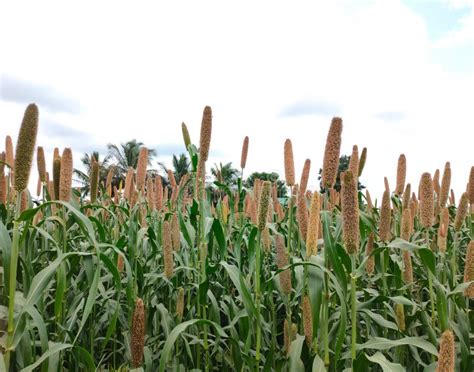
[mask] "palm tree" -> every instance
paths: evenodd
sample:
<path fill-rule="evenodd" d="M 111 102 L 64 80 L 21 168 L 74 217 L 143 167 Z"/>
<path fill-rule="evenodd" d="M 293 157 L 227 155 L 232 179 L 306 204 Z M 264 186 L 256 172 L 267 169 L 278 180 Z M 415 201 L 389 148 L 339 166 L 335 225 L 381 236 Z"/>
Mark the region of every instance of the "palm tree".
<path fill-rule="evenodd" d="M 98 151 L 94 151 L 90 154 L 86 153 L 81 157 L 81 162 L 85 171 L 82 171 L 76 168 L 74 169 L 75 181 L 81 184 L 81 191 L 85 196 L 89 192 L 90 186 L 90 175 L 93 162 L 98 162 L 100 171 L 99 176 L 99 181 L 105 181 L 107 175 L 110 159 L 109 155 L 105 156 L 102 160 Z"/>
<path fill-rule="evenodd" d="M 189 173 L 191 163 L 190 162 L 189 158 L 183 153 L 182 152 L 179 156 L 173 155 L 172 164 L 173 169 L 173 173 L 175 177 L 177 183 L 179 183 L 181 179 L 185 174 Z M 159 165 L 165 173 L 168 173 L 168 169 L 164 163 L 160 162 L 159 161 Z"/>
<path fill-rule="evenodd" d="M 223 183 L 229 186 L 233 186 L 235 185 L 240 174 L 240 171 L 237 169 L 232 167 L 232 163 L 231 162 L 224 164 L 220 163 L 218 167 L 217 163 L 211 170 L 212 174 L 218 182 Z"/>
<path fill-rule="evenodd" d="M 109 143 L 107 146 L 109 155 L 114 161 L 117 167 L 120 174 L 126 174 L 128 167 L 132 167 L 136 169 L 138 161 L 140 150 L 144 145 L 142 142 L 138 142 L 134 139 L 125 143 L 121 143 L 120 146 L 113 144 Z M 148 149 L 148 164 L 151 164 L 151 160 L 157 155 L 156 150 L 152 149 Z"/>

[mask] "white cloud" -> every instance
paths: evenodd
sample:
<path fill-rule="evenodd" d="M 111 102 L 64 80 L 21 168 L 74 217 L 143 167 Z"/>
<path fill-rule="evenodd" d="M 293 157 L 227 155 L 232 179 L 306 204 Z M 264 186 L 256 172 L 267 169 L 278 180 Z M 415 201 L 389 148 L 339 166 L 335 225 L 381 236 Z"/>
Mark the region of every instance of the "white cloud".
<path fill-rule="evenodd" d="M 389 176 L 393 185 L 398 154 L 407 153 L 410 182 L 417 184 L 419 175 L 424 171 L 442 167 L 447 159 L 453 165 L 453 182 L 457 191 L 464 187 L 472 160 L 466 155 L 474 117 L 469 101 L 474 84 L 472 74 L 455 76 L 444 71 L 430 60 L 431 46 L 424 21 L 398 0 L 356 2 L 287 2 L 275 1 L 226 3 L 215 1 L 157 3 L 146 2 L 129 6 L 115 2 L 98 2 L 72 7 L 61 2 L 47 5 L 32 3 L 27 8 L 18 3 L 8 4 L 8 15 L 0 26 L 6 52 L 0 72 L 51 86 L 76 98 L 84 110 L 80 114 L 59 117 L 53 113 L 41 113 L 90 134 L 96 143 L 121 142 L 134 137 L 146 143 L 181 143 L 181 121 L 188 123 L 192 139 L 197 143 L 203 106 L 212 105 L 214 115 L 212 147 L 223 155 L 211 157 L 210 162 L 229 161 L 239 164 L 241 142 L 246 134 L 251 137 L 247 172 L 266 170 L 283 171 L 283 144 L 286 137 L 292 138 L 297 169 L 301 168 L 306 157 L 313 159 L 310 186 L 315 187 L 331 115 L 340 115 L 344 118 L 343 152 L 349 154 L 353 144 L 368 147 L 368 161 L 362 180 L 377 196 L 383 188 L 383 176 Z M 0 135 L 16 134 L 23 108 L 0 101 Z M 339 112 L 289 117 L 280 116 L 283 109 L 297 102 L 314 102 L 336 108 Z M 400 113 L 398 121 L 382 121 L 379 113 Z"/>

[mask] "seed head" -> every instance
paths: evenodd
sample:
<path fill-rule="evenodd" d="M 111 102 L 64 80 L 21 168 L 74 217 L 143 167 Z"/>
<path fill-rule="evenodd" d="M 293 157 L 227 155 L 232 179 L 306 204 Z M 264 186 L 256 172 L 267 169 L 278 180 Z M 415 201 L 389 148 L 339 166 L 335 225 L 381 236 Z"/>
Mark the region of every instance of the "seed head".
<path fill-rule="evenodd" d="M 401 230 L 401 238 L 407 241 L 411 240 L 410 239 L 411 231 L 411 224 L 412 226 L 411 218 L 412 220 L 410 209 L 404 209 L 402 213 Z"/>
<path fill-rule="evenodd" d="M 59 194 L 59 199 L 62 201 L 69 201 L 71 196 L 72 177 L 73 169 L 73 161 L 72 152 L 70 148 L 65 148 L 62 153 L 60 169 Z"/>
<path fill-rule="evenodd" d="M 389 182 L 387 177 L 384 177 L 384 182 L 385 190 L 389 192 L 390 195 L 390 189 Z"/>
<path fill-rule="evenodd" d="M 15 171 L 14 176 L 14 187 L 17 192 L 21 192 L 27 188 L 32 165 L 36 139 L 38 128 L 38 107 L 34 104 L 29 104 L 26 108 L 21 126 L 19 132 L 15 154 L 14 167 Z"/>
<path fill-rule="evenodd" d="M 337 117 L 333 117 L 326 141 L 323 163 L 322 176 L 322 183 L 324 188 L 332 188 L 336 182 L 336 178 L 339 164 L 339 159 L 341 143 L 342 127 L 343 129 L 342 119 Z"/>
<path fill-rule="evenodd" d="M 7 180 L 5 175 L 1 174 L 0 175 L 0 204 L 6 204 L 7 186 Z"/>
<path fill-rule="evenodd" d="M 267 219 L 269 205 L 269 201 L 271 188 L 271 183 L 268 181 L 264 181 L 263 183 L 258 206 L 258 229 L 261 231 L 265 228 Z"/>
<path fill-rule="evenodd" d="M 441 253 L 445 253 L 447 246 L 447 234 L 449 226 L 449 212 L 447 207 L 441 209 L 439 225 L 437 240 L 438 248 Z"/>
<path fill-rule="evenodd" d="M 354 145 L 353 148 L 352 153 L 350 158 L 349 167 L 348 169 L 351 171 L 355 178 L 357 185 L 358 180 L 359 168 L 359 158 L 358 149 L 357 145 Z"/>
<path fill-rule="evenodd" d="M 4 151 L 0 153 L 0 175 L 2 175 L 3 176 L 5 172 L 4 170 L 5 170 L 6 155 Z"/>
<path fill-rule="evenodd" d="M 105 186 L 107 193 L 107 194 L 110 198 L 112 195 L 112 182 L 116 167 L 113 165 L 111 165 L 108 170 Z"/>
<path fill-rule="evenodd" d="M 95 160 L 93 160 L 92 165 L 90 179 L 90 199 L 91 203 L 95 203 L 97 199 L 98 190 L 99 174 L 99 163 Z"/>
<path fill-rule="evenodd" d="M 289 264 L 289 258 L 286 251 L 283 237 L 278 233 L 275 238 L 276 250 L 276 257 L 277 265 L 278 269 L 282 269 Z M 292 288 L 291 277 L 291 273 L 288 269 L 279 273 L 280 285 L 283 293 L 287 295 L 291 293 Z"/>
<path fill-rule="evenodd" d="M 56 158 L 53 158 L 53 192 L 52 196 L 54 200 L 59 200 L 60 179 L 61 169 L 61 158 L 60 156 Z"/>
<path fill-rule="evenodd" d="M 312 316 L 313 318 L 310 300 L 308 295 L 305 295 L 303 298 L 302 308 L 303 312 L 303 325 L 306 342 L 310 348 L 313 341 L 313 321 Z"/>
<path fill-rule="evenodd" d="M 145 341 L 145 313 L 144 304 L 141 298 L 137 298 L 135 303 L 135 307 L 132 319 L 131 340 L 131 356 L 132 368 L 138 368 L 141 366 L 143 357 L 143 352 Z"/>
<path fill-rule="evenodd" d="M 381 241 L 386 242 L 390 240 L 391 216 L 391 204 L 389 191 L 385 190 L 383 194 L 380 212 L 380 216 L 379 235 Z"/>
<path fill-rule="evenodd" d="M 413 218 L 418 215 L 418 201 L 414 192 L 413 191 L 409 207 L 410 207 L 411 213 Z"/>
<path fill-rule="evenodd" d="M 136 184 L 137 190 L 141 192 L 144 189 L 147 170 L 148 160 L 148 149 L 144 146 L 140 148 L 140 150 L 137 165 Z"/>
<path fill-rule="evenodd" d="M 38 146 L 37 149 L 37 166 L 39 177 L 41 182 L 46 182 L 46 166 L 45 159 L 44 150 L 42 146 Z"/>
<path fill-rule="evenodd" d="M 129 167 L 127 171 L 126 178 L 125 177 L 124 195 L 125 199 L 130 200 L 132 193 L 132 186 L 133 182 L 134 170 L 132 167 Z"/>
<path fill-rule="evenodd" d="M 360 177 L 362 173 L 366 162 L 367 154 L 367 149 L 368 148 L 364 147 L 361 153 L 360 160 L 359 159 L 359 164 L 358 177 Z"/>
<path fill-rule="evenodd" d="M 372 254 L 374 246 L 374 233 L 371 232 L 368 237 L 368 238 L 365 255 L 368 257 L 366 264 L 366 271 L 368 275 L 372 275 L 374 273 L 375 265 L 375 258 Z"/>
<path fill-rule="evenodd" d="M 291 337 L 291 331 L 290 326 L 286 318 L 285 317 L 284 324 L 284 347 L 285 353 L 288 355 L 290 353 Z"/>
<path fill-rule="evenodd" d="M 440 207 L 442 208 L 446 206 L 447 201 L 449 193 L 451 180 L 451 172 L 450 163 L 446 162 L 442 179 L 440 192 L 439 201 Z"/>
<path fill-rule="evenodd" d="M 165 278 L 170 279 L 173 274 L 174 268 L 173 255 L 171 230 L 170 225 L 168 221 L 164 221 L 162 231 L 162 239 L 164 259 L 164 266 Z"/>
<path fill-rule="evenodd" d="M 438 357 L 438 363 L 437 367 L 436 372 L 454 372 L 455 368 L 455 354 L 456 354 L 455 350 L 454 335 L 451 330 L 445 330 L 441 336 L 440 343 L 440 347 Z"/>
<path fill-rule="evenodd" d="M 242 147 L 241 160 L 241 164 L 240 162 L 241 169 L 243 169 L 245 168 L 248 154 L 249 142 L 249 138 L 247 135 L 244 139 Z"/>
<path fill-rule="evenodd" d="M 177 299 L 176 304 L 176 314 L 179 320 L 183 319 L 185 299 L 184 293 L 185 295 L 184 288 L 180 287 L 178 291 Z"/>
<path fill-rule="evenodd" d="M 469 200 L 471 205 L 474 205 L 474 166 L 472 166 L 470 171 L 468 189 L 468 194 Z M 453 198 L 454 200 L 454 195 Z"/>
<path fill-rule="evenodd" d="M 22 212 L 28 209 L 28 190 L 26 189 L 21 192 L 21 197 L 20 212 Z"/>
<path fill-rule="evenodd" d="M 405 187 L 406 175 L 406 158 L 404 154 L 401 154 L 398 159 L 397 174 L 396 185 L 395 192 L 400 196 L 403 192 Z"/>
<path fill-rule="evenodd" d="M 399 303 L 398 302 L 395 306 L 395 311 L 397 323 L 400 331 L 403 332 L 404 332 L 406 327 L 405 324 L 405 319 L 404 308 L 403 304 Z"/>
<path fill-rule="evenodd" d="M 369 192 L 366 188 L 366 194 L 367 208 L 367 212 L 372 212 L 373 208 L 373 203 Z"/>
<path fill-rule="evenodd" d="M 266 228 L 262 231 L 261 236 L 262 240 L 262 244 L 265 254 L 267 254 L 270 252 L 271 244 L 271 239 L 268 228 Z"/>
<path fill-rule="evenodd" d="M 186 150 L 191 143 L 190 135 L 187 127 L 185 123 L 183 121 L 182 124 L 182 134 Z"/>
<path fill-rule="evenodd" d="M 467 248 L 466 253 L 465 265 L 464 276 L 464 282 L 474 281 L 474 240 L 471 240 Z M 472 283 L 464 290 L 464 295 L 470 298 L 474 298 L 474 283 Z"/>
<path fill-rule="evenodd" d="M 146 182 L 146 195 L 148 207 L 152 210 L 154 210 L 156 209 L 154 200 L 155 202 L 154 187 L 153 180 L 151 177 L 147 177 Z"/>
<path fill-rule="evenodd" d="M 318 233 L 320 221 L 320 198 L 319 193 L 315 191 L 312 196 L 310 207 L 309 219 L 307 236 L 306 241 L 306 257 L 308 258 L 312 255 L 317 255 L 317 249 Z"/>
<path fill-rule="evenodd" d="M 440 174 L 439 169 L 436 169 L 436 170 L 433 177 L 432 181 L 433 185 L 433 189 L 439 197 L 440 193 L 440 189 L 439 176 Z"/>
<path fill-rule="evenodd" d="M 402 205 L 404 209 L 410 208 L 409 207 L 409 205 L 411 193 L 411 184 L 409 183 L 406 184 L 405 190 L 403 194 Z"/>
<path fill-rule="evenodd" d="M 5 163 L 11 168 L 10 173 L 13 169 L 13 168 L 15 161 L 15 155 L 13 151 L 13 142 L 11 137 L 6 135 L 5 140 Z"/>
<path fill-rule="evenodd" d="M 409 251 L 405 250 L 403 252 L 403 262 L 404 264 L 403 277 L 405 284 L 412 284 L 413 282 L 413 269 L 412 265 L 411 254 Z"/>
<path fill-rule="evenodd" d="M 117 257 L 117 269 L 119 272 L 123 272 L 124 266 L 124 259 L 122 255 L 120 254 L 118 254 Z"/>
<path fill-rule="evenodd" d="M 351 171 L 346 171 L 343 178 L 342 197 L 343 232 L 344 244 L 348 254 L 353 254 L 357 253 L 359 246 L 359 211 L 357 195 L 357 188 L 354 176 Z"/>
<path fill-rule="evenodd" d="M 179 223 L 178 216 L 176 212 L 174 212 L 172 216 L 171 225 L 172 238 L 172 242 L 173 250 L 175 251 L 179 251 L 180 249 L 180 228 Z"/>
<path fill-rule="evenodd" d="M 433 182 L 429 173 L 426 172 L 422 174 L 420 184 L 420 217 L 421 223 L 423 227 L 428 228 L 432 226 L 433 217 L 434 213 L 434 203 L 433 186 Z"/>
<path fill-rule="evenodd" d="M 307 236 L 308 224 L 308 212 L 307 208 L 305 195 L 301 193 L 298 193 L 297 200 L 297 218 L 300 231 L 302 239 L 305 240 Z"/>
<path fill-rule="evenodd" d="M 299 187 L 299 191 L 302 195 L 303 194 L 306 192 L 309 178 L 311 163 L 310 159 L 306 159 L 304 165 L 303 170 L 301 176 Z"/>
<path fill-rule="evenodd" d="M 455 231 L 460 231 L 466 217 L 468 209 L 468 197 L 467 193 L 463 193 L 460 199 L 455 219 L 454 225 Z"/>
<path fill-rule="evenodd" d="M 450 194 L 449 201 L 450 205 L 455 205 L 455 195 L 453 189 L 450 190 Z"/>
<path fill-rule="evenodd" d="M 154 204 L 157 210 L 161 210 L 163 206 L 163 188 L 162 183 L 161 176 L 157 175 L 154 180 L 154 195 L 155 199 Z"/>
<path fill-rule="evenodd" d="M 200 138 L 200 145 L 199 152 L 203 162 L 207 161 L 208 159 L 210 145 L 212 130 L 212 112 L 211 107 L 207 106 L 204 109 L 202 121 L 201 125 Z"/>
<path fill-rule="evenodd" d="M 293 154 L 292 143 L 290 139 L 286 139 L 284 145 L 284 158 L 285 176 L 286 182 L 288 186 L 291 186 L 295 185 L 295 174 L 294 159 Z"/>
<path fill-rule="evenodd" d="M 173 171 L 170 169 L 167 170 L 168 179 L 172 188 L 178 187 L 177 186 L 177 184 Z"/>

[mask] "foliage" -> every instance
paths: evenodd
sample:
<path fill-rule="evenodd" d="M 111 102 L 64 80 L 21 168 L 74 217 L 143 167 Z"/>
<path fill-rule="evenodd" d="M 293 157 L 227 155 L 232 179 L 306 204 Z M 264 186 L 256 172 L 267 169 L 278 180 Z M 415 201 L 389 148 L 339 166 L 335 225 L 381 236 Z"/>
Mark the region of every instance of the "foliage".
<path fill-rule="evenodd" d="M 346 171 L 349 167 L 350 160 L 351 156 L 343 155 L 342 155 L 339 160 L 339 164 L 336 181 L 334 187 L 336 191 L 340 192 L 341 188 L 341 181 L 340 176 L 342 172 Z M 358 189 L 359 191 L 366 188 L 364 185 L 359 182 L 358 183 Z M 318 180 L 321 180 L 321 177 L 322 169 L 320 169 L 319 172 Z M 323 193 L 325 192 L 325 189 L 321 187 L 320 192 Z"/>
<path fill-rule="evenodd" d="M 269 181 L 273 183 L 277 182 L 276 183 L 277 187 L 277 193 L 279 198 L 286 198 L 288 194 L 285 182 L 279 179 L 279 174 L 275 172 L 254 172 L 246 179 L 244 183 L 246 187 L 251 188 L 254 186 L 254 181 L 256 178 L 265 181 Z"/>

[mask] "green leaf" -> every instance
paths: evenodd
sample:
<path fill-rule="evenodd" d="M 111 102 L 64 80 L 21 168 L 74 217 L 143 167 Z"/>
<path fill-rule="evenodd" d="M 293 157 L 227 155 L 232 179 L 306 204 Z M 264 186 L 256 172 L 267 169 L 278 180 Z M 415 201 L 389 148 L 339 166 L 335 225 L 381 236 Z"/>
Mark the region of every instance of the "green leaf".
<path fill-rule="evenodd" d="M 313 361 L 312 370 L 312 372 L 327 372 L 326 368 L 322 359 L 317 355 L 316 355 Z"/>
<path fill-rule="evenodd" d="M 296 334 L 296 339 L 292 341 L 290 348 L 290 353 L 289 357 L 290 361 L 290 371 L 295 372 L 304 372 L 304 365 L 302 361 L 301 360 L 301 353 L 305 338 L 304 336 L 298 334 L 297 336 Z"/>
<path fill-rule="evenodd" d="M 365 313 L 373 320 L 382 327 L 395 330 L 398 331 L 398 326 L 393 322 L 387 320 L 382 316 L 379 314 L 375 313 L 370 310 L 366 309 L 361 309 L 360 311 Z"/>
<path fill-rule="evenodd" d="M 401 365 L 397 363 L 395 363 L 389 362 L 383 354 L 379 352 L 378 352 L 371 356 L 370 356 L 366 354 L 365 355 L 368 360 L 381 366 L 383 372 L 404 372 L 405 368 Z"/>
<path fill-rule="evenodd" d="M 418 254 L 423 264 L 431 271 L 433 275 L 437 276 L 436 269 L 436 262 L 435 257 L 431 249 L 427 248 L 421 248 L 418 250 Z"/>
<path fill-rule="evenodd" d="M 257 312 L 252 298 L 250 292 L 245 283 L 243 279 L 242 275 L 240 271 L 236 266 L 228 264 L 227 262 L 221 261 L 220 264 L 225 268 L 228 273 L 230 278 L 237 289 L 241 297 L 248 314 L 248 316 L 258 320 Z"/>
<path fill-rule="evenodd" d="M 75 344 L 88 318 L 90 314 L 95 303 L 97 289 L 99 281 L 100 273 L 100 265 L 96 269 L 93 281 L 90 288 L 88 297 L 85 305 L 83 314 L 81 324 L 74 340 L 74 344 Z"/>
<path fill-rule="evenodd" d="M 415 252 L 423 248 L 419 246 L 400 238 L 395 238 L 394 240 L 390 242 L 387 246 L 390 248 L 396 248 L 404 250 L 407 250 L 411 252 Z"/>
<path fill-rule="evenodd" d="M 71 344 L 57 343 L 51 346 L 46 353 L 45 353 L 40 357 L 36 360 L 36 362 L 22 369 L 21 372 L 31 372 L 33 371 L 42 364 L 45 360 L 49 358 L 53 355 L 63 350 L 73 347 L 73 345 Z"/>
<path fill-rule="evenodd" d="M 29 307 L 34 306 L 41 297 L 44 296 L 44 292 L 47 286 L 51 284 L 50 279 L 57 269 L 63 260 L 69 257 L 76 256 L 87 256 L 91 255 L 90 253 L 80 252 L 69 252 L 71 253 L 62 254 L 58 256 L 55 260 L 37 274 L 33 279 L 27 296 L 24 304 L 21 311 L 18 316 L 18 320 L 16 323 L 14 333 L 21 329 L 19 327 L 21 317 L 23 316 L 26 311 L 28 311 Z M 14 337 L 18 337 L 18 342 L 20 338 L 18 334 Z"/>
<path fill-rule="evenodd" d="M 322 218 L 323 228 L 324 246 L 327 253 L 330 261 L 334 268 L 334 271 L 341 285 L 341 287 L 345 294 L 347 288 L 347 278 L 339 256 L 337 253 L 336 245 L 333 238 L 330 230 L 331 226 L 330 215 L 326 210 L 321 213 Z"/>
<path fill-rule="evenodd" d="M 178 337 L 191 325 L 206 325 L 214 327 L 220 337 L 227 337 L 226 333 L 222 329 L 219 325 L 211 321 L 203 319 L 193 319 L 182 323 L 176 326 L 171 332 L 167 338 L 162 350 L 160 360 L 159 367 L 159 371 L 161 372 L 165 371 L 167 362 L 171 356 L 173 346 Z"/>
<path fill-rule="evenodd" d="M 366 343 L 357 345 L 357 350 L 369 349 L 382 350 L 386 350 L 397 346 L 406 345 L 411 345 L 424 350 L 436 356 L 439 354 L 435 346 L 421 337 L 407 337 L 397 340 L 390 340 L 385 338 L 377 337 L 373 337 Z"/>

